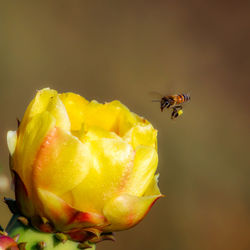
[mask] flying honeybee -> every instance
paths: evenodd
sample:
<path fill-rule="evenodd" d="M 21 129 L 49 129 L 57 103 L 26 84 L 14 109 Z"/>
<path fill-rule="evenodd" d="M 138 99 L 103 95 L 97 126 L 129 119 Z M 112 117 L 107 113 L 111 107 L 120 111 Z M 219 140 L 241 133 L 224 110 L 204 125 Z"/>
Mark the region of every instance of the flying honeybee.
<path fill-rule="evenodd" d="M 154 100 L 152 101 L 160 102 L 160 108 L 162 112 L 165 108 L 169 109 L 170 108 L 172 109 L 171 118 L 172 119 L 176 118 L 181 115 L 183 114 L 183 104 L 189 101 L 190 99 L 190 95 L 184 94 L 178 94 L 174 95 L 170 95 L 164 96 L 160 99 L 162 100 Z"/>

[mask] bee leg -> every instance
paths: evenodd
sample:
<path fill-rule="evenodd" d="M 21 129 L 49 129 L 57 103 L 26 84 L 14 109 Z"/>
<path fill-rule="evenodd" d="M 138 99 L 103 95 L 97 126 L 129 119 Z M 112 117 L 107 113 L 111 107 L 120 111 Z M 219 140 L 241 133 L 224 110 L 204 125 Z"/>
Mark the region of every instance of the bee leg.
<path fill-rule="evenodd" d="M 171 119 L 177 118 L 178 116 L 178 112 L 176 108 L 173 108 L 172 114 L 171 115 Z"/>
<path fill-rule="evenodd" d="M 176 106 L 174 106 L 173 109 L 171 116 L 171 119 L 175 119 L 176 118 L 183 113 L 182 108 L 182 106 L 180 105 Z"/>
<path fill-rule="evenodd" d="M 177 105 L 173 107 L 179 110 L 183 109 L 182 105 Z"/>

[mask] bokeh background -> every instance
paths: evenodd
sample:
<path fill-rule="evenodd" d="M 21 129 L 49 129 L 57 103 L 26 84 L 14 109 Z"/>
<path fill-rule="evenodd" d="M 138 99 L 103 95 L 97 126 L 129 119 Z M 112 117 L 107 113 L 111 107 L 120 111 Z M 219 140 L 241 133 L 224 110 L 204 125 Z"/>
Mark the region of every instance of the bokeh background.
<path fill-rule="evenodd" d="M 200 0 L 182 1 L 92 1 L 83 0 L 65 1 L 22 1 L 12 0 L 0 2 L 0 154 L 1 174 L 6 174 L 10 180 L 8 169 L 8 153 L 6 143 L 6 131 L 16 128 L 16 117 L 21 118 L 28 104 L 38 89 L 48 86 L 62 92 L 69 91 L 78 93 L 89 99 L 95 99 L 102 102 L 118 99 L 135 112 L 149 119 L 159 131 L 159 157 L 160 187 L 166 198 L 159 200 L 144 220 L 133 229 L 116 234 L 117 242 L 103 242 L 98 245 L 98 250 L 150 250 L 250 250 L 250 152 L 249 148 L 250 130 L 249 104 L 250 78 L 250 28 L 249 1 L 204 1 Z M 182 92 L 191 94 L 192 101 L 184 107 L 184 115 L 175 121 L 171 121 L 169 112 L 160 113 L 159 103 L 153 103 L 150 94 L 153 90 L 164 95 Z M 4 227 L 12 215 L 1 201 L 0 206 L 0 222 Z M 13 190 L 1 191 L 1 197 L 6 196 L 13 197 Z"/>

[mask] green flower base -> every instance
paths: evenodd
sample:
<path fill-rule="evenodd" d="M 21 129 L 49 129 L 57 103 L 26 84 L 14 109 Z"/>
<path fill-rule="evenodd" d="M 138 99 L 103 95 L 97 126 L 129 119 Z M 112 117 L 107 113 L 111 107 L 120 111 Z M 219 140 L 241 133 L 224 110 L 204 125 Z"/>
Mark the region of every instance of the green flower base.
<path fill-rule="evenodd" d="M 29 250 L 43 249 L 48 250 L 52 249 L 61 250 L 72 250 L 76 249 L 77 250 L 81 249 L 94 250 L 96 249 L 95 244 L 91 244 L 88 246 L 79 245 L 79 243 L 69 240 L 68 240 L 63 243 L 62 241 L 58 240 L 55 234 L 50 233 L 46 233 L 40 232 L 33 228 L 25 225 L 19 222 L 18 217 L 19 216 L 14 215 L 8 225 L 6 229 L 7 233 L 12 237 L 19 235 L 18 243 L 26 243 L 25 248 L 22 249 Z"/>

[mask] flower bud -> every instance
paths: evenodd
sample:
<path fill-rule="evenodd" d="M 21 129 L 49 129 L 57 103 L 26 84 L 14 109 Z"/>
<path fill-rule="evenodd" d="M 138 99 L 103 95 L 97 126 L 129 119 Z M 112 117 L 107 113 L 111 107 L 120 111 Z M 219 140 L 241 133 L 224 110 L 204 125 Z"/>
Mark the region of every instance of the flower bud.
<path fill-rule="evenodd" d="M 28 107 L 17 131 L 9 131 L 7 137 L 8 145 L 11 157 L 11 168 L 14 174 L 15 190 L 17 203 L 22 215 L 28 218 L 35 227 L 44 232 L 63 232 L 70 238 L 77 241 L 81 241 L 102 238 L 109 232 L 127 229 L 141 221 L 156 200 L 162 196 L 158 187 L 156 171 L 158 162 L 157 145 L 157 132 L 147 120 L 129 111 L 127 107 L 117 101 L 101 104 L 95 101 L 89 102 L 81 96 L 71 93 L 58 94 L 55 90 L 47 89 L 39 90 Z"/>
<path fill-rule="evenodd" d="M 13 250 L 17 250 L 19 249 L 17 244 L 15 240 L 10 237 L 6 235 L 0 235 L 0 250 L 5 250 L 9 249 Z"/>

